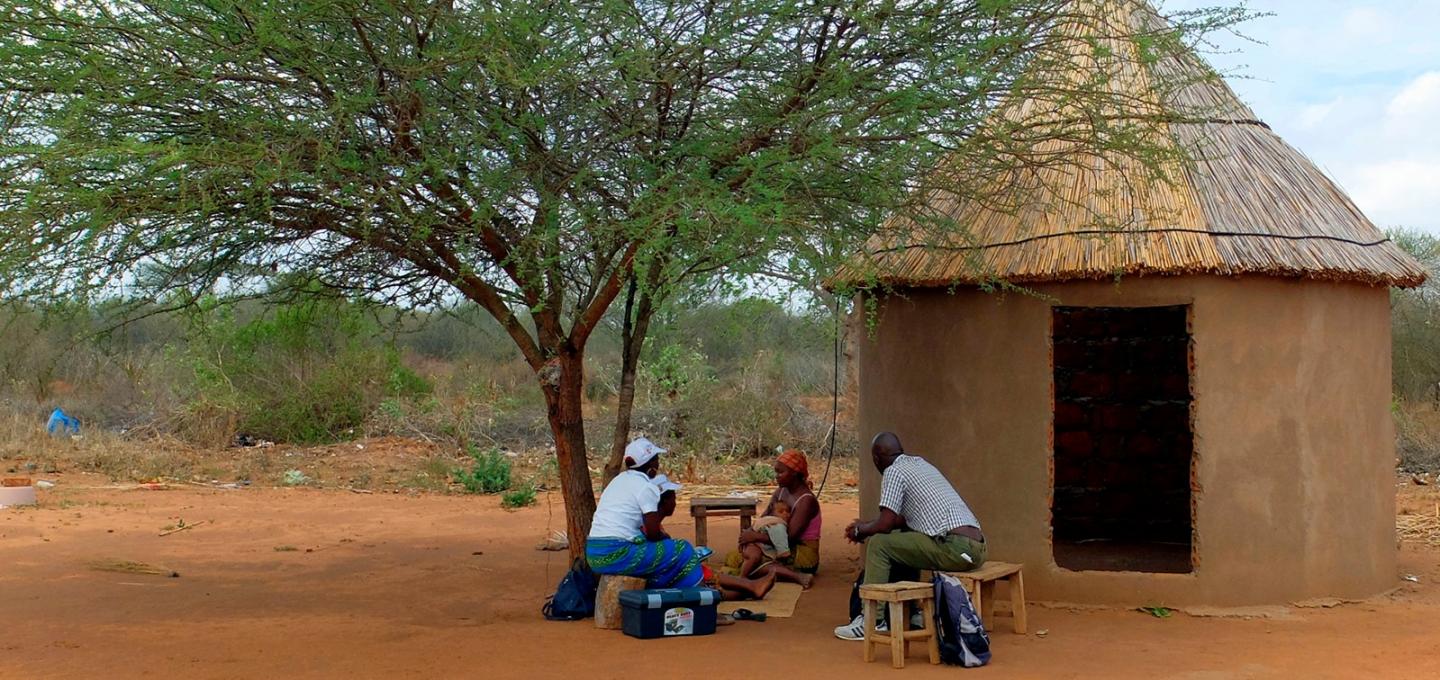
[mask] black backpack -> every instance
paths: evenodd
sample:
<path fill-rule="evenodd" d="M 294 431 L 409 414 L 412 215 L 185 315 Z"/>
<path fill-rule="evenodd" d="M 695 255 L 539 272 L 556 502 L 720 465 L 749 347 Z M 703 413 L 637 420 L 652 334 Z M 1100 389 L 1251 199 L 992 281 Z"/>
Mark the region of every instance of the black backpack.
<path fill-rule="evenodd" d="M 570 621 L 592 617 L 594 613 L 598 580 L 584 558 L 577 558 L 570 569 L 560 581 L 554 594 L 548 598 L 542 608 L 542 613 L 546 619 L 554 621 Z"/>

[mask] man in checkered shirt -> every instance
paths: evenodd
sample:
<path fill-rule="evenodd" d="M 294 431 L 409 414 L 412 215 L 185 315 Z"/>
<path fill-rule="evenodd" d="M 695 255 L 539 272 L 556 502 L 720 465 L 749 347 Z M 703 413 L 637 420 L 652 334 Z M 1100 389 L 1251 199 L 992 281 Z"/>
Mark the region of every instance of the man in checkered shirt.
<path fill-rule="evenodd" d="M 884 431 L 874 438 L 871 451 L 873 462 L 882 475 L 879 518 L 870 522 L 854 521 L 844 530 L 848 541 L 865 544 L 866 561 L 864 584 L 892 582 L 892 573 L 899 572 L 912 578 L 917 570 L 970 571 L 984 564 L 987 549 L 978 519 L 944 476 L 930 462 L 905 452 L 896 434 Z M 852 623 L 835 629 L 836 635 L 844 639 L 864 639 L 864 617 L 856 617 Z"/>

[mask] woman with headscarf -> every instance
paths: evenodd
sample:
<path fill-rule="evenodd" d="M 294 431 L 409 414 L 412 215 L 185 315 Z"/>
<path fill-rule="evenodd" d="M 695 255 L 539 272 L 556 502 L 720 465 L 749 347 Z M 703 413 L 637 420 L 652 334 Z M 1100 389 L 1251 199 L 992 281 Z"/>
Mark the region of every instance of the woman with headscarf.
<path fill-rule="evenodd" d="M 668 511 L 673 512 L 673 496 L 669 504 L 662 503 L 662 496 L 681 488 L 661 475 L 657 478 L 663 449 L 643 437 L 627 445 L 624 461 L 626 470 L 612 480 L 601 494 L 586 544 L 586 559 L 594 573 L 605 575 L 621 575 L 646 578 L 648 588 L 686 588 L 709 584 L 720 588 L 728 598 L 762 597 L 774 583 L 774 577 L 752 579 L 729 576 L 717 577 L 703 562 L 704 556 L 688 541 L 673 539 L 664 531 L 662 524 Z"/>
<path fill-rule="evenodd" d="M 780 454 L 774 464 L 777 487 L 761 517 L 778 516 L 777 509 L 789 509 L 786 524 L 789 554 L 781 553 L 774 557 L 766 557 L 767 546 L 774 547 L 774 542 L 767 532 L 754 530 L 742 531 L 739 537 L 739 549 L 728 554 L 726 560 L 727 571 L 746 578 L 773 574 L 782 580 L 798 583 L 806 588 L 810 587 L 819 564 L 819 545 L 822 523 L 820 506 L 808 479 L 808 461 L 803 453 L 791 448 Z"/>

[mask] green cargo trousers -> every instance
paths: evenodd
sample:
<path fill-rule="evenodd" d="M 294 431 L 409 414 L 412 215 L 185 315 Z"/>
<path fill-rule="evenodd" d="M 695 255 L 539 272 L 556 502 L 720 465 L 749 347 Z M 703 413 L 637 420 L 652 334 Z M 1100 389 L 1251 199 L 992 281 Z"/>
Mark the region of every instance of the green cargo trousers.
<path fill-rule="evenodd" d="M 896 531 L 890 533 L 873 535 L 865 541 L 866 563 L 864 577 L 864 584 L 886 583 L 913 577 L 918 570 L 969 571 L 980 567 L 986 560 L 986 544 L 961 536 L 953 535 L 937 538 L 913 531 Z M 893 572 L 901 572 L 906 578 L 892 579 Z"/>

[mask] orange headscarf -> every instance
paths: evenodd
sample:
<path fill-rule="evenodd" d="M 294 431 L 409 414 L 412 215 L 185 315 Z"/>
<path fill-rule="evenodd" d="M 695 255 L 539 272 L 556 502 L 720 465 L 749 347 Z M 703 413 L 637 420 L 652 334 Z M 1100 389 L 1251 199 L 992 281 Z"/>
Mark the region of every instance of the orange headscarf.
<path fill-rule="evenodd" d="M 797 450 L 793 449 L 787 449 L 778 456 L 778 461 L 791 470 L 799 474 L 803 477 L 808 477 L 808 461 L 804 454 Z"/>

